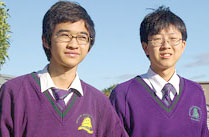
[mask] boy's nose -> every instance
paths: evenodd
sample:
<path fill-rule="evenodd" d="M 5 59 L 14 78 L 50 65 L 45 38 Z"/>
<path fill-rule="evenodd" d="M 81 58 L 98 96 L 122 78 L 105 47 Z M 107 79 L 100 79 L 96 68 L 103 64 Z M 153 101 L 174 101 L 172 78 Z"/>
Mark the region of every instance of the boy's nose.
<path fill-rule="evenodd" d="M 68 47 L 75 48 L 79 47 L 78 46 L 78 43 L 76 37 L 73 37 L 71 41 L 68 43 Z"/>
<path fill-rule="evenodd" d="M 170 47 L 171 45 L 170 46 L 170 41 L 167 39 L 163 39 L 162 44 L 161 48 L 162 47 Z"/>

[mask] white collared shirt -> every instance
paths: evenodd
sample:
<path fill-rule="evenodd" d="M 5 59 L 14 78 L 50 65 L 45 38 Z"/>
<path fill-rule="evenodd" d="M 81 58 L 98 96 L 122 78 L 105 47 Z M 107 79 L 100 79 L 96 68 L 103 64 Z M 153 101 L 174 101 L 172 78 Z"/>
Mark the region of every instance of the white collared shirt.
<path fill-rule="evenodd" d="M 150 88 L 154 90 L 157 96 L 161 99 L 163 98 L 163 95 L 161 91 L 163 89 L 164 85 L 168 83 L 172 84 L 175 89 L 177 93 L 178 96 L 179 92 L 179 87 L 180 79 L 178 75 L 176 74 L 176 70 L 175 72 L 171 78 L 168 82 L 164 80 L 161 76 L 156 73 L 150 68 L 149 68 L 148 72 L 142 75 L 139 76 L 150 86 Z M 170 94 L 171 99 L 173 100 L 174 96 L 173 94 Z"/>
<path fill-rule="evenodd" d="M 51 89 L 53 87 L 57 88 L 54 83 L 48 71 L 48 65 L 46 65 L 43 70 L 38 71 L 37 73 L 40 79 L 41 91 L 42 93 L 46 91 L 47 90 L 49 91 L 53 98 L 54 98 L 54 96 Z M 74 79 L 72 83 L 68 89 L 68 90 L 70 89 L 74 89 L 78 91 L 81 95 L 82 97 L 83 95 L 83 90 L 81 84 L 81 82 L 77 73 L 76 72 L 76 77 Z M 65 104 L 67 104 L 71 97 L 73 93 L 72 91 L 64 100 Z"/>

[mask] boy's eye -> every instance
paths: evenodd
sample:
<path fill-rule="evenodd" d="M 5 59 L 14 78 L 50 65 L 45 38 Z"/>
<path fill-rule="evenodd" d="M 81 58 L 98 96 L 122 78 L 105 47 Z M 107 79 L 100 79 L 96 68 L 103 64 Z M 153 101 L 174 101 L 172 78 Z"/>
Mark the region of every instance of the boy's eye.
<path fill-rule="evenodd" d="M 78 40 L 87 41 L 88 39 L 88 37 L 84 35 L 79 35 L 77 36 Z"/>
<path fill-rule="evenodd" d="M 162 42 L 162 38 L 153 38 L 152 40 L 155 42 L 160 43 Z"/>
<path fill-rule="evenodd" d="M 153 40 L 156 40 L 154 41 L 158 40 L 162 40 L 162 38 L 153 38 Z"/>
<path fill-rule="evenodd" d="M 175 37 L 171 37 L 171 38 L 168 39 L 172 41 L 177 41 L 179 39 Z"/>
<path fill-rule="evenodd" d="M 170 37 L 172 38 L 168 38 L 171 39 L 178 39 L 174 37 Z"/>

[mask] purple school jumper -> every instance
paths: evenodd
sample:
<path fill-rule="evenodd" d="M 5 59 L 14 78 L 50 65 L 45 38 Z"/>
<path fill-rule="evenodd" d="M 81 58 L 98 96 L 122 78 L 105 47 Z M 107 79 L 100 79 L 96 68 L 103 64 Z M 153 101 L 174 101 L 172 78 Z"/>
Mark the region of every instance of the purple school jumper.
<path fill-rule="evenodd" d="M 0 137 L 126 137 L 128 136 L 112 106 L 110 102 L 101 92 L 87 84 L 82 81 L 81 82 L 84 94 L 85 95 L 81 96 L 75 90 L 72 96 L 65 109 L 62 111 L 58 108 L 54 100 L 48 91 L 41 93 L 39 79 L 35 73 L 22 76 L 16 78 L 8 81 L 1 87 L 0 96 Z"/>
<path fill-rule="evenodd" d="M 174 99 L 171 105 L 167 108 L 163 101 L 156 96 L 154 92 L 146 83 L 142 78 L 138 76 L 128 81 L 118 85 L 113 91 L 111 95 L 110 99 L 118 114 L 124 126 L 128 133 L 132 137 L 209 137 L 206 121 L 207 119 L 207 115 L 205 99 L 203 91 L 200 86 L 196 83 L 180 77 L 180 93 Z"/>

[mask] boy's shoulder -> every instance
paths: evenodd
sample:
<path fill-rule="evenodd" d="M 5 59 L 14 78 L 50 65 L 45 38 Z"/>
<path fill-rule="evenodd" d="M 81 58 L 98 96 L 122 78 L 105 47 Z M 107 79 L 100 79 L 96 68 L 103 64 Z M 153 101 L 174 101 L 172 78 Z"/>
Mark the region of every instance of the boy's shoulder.
<path fill-rule="evenodd" d="M 91 90 L 92 92 L 96 92 L 100 91 L 91 85 L 87 83 L 82 80 L 80 80 L 81 82 L 82 87 L 84 91 L 89 90 Z"/>
<path fill-rule="evenodd" d="M 179 77 L 183 80 L 184 86 L 185 86 L 192 89 L 197 89 L 202 90 L 202 88 L 200 84 L 196 82 L 183 77 Z"/>
<path fill-rule="evenodd" d="M 183 81 L 183 90 L 185 90 L 187 94 L 188 93 L 190 95 L 202 97 L 203 100 L 205 97 L 204 91 L 200 84 L 196 82 L 185 78 L 181 78 Z M 191 93 L 192 91 L 192 95 Z"/>
<path fill-rule="evenodd" d="M 113 89 L 112 94 L 127 94 L 129 88 L 131 87 L 132 83 L 134 83 L 136 80 L 138 76 L 135 77 L 130 79 L 126 81 L 119 84 Z"/>
<path fill-rule="evenodd" d="M 28 91 L 25 90 L 22 90 L 24 92 L 20 92 L 22 88 L 23 89 L 25 86 L 32 85 L 30 84 L 31 82 L 31 73 L 29 74 L 27 74 L 16 77 L 7 81 L 0 87 L 0 91 L 2 95 L 4 95 L 8 94 L 10 96 L 15 96 L 17 97 L 22 94 L 26 94 L 24 93 Z"/>
<path fill-rule="evenodd" d="M 132 83 L 136 80 L 137 76 L 135 77 L 121 83 L 116 86 L 116 90 L 118 88 L 122 88 L 129 87 L 131 84 Z"/>
<path fill-rule="evenodd" d="M 29 78 L 31 74 L 30 72 L 30 74 L 20 75 L 22 76 L 15 77 L 5 82 L 2 86 L 12 87 L 13 86 L 20 86 L 24 80 Z"/>
<path fill-rule="evenodd" d="M 97 98 L 106 98 L 106 97 L 102 92 L 91 85 L 87 83 L 82 80 L 81 81 L 81 85 L 83 89 L 84 95 L 86 94 L 87 95 L 93 96 Z"/>
<path fill-rule="evenodd" d="M 109 110 L 112 106 L 110 103 L 110 102 L 107 96 L 106 96 L 99 90 L 88 84 L 81 80 L 81 84 L 83 89 L 84 96 L 83 94 L 84 98 L 85 99 L 91 102 L 91 104 L 93 104 L 97 106 L 101 106 L 97 108 L 99 108 L 100 111 L 104 111 L 104 109 L 100 109 L 101 108 L 105 108 L 103 107 L 108 108 L 105 110 Z"/>

